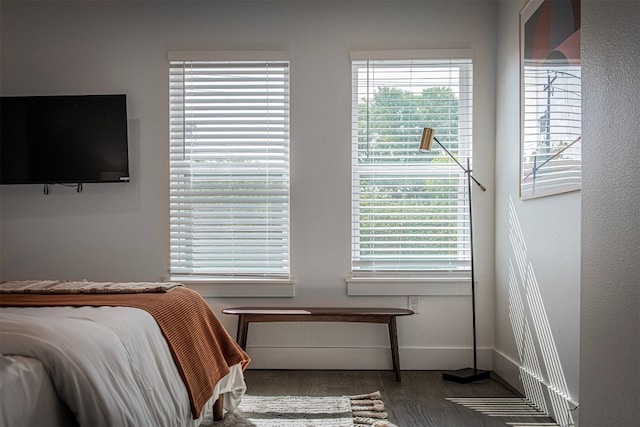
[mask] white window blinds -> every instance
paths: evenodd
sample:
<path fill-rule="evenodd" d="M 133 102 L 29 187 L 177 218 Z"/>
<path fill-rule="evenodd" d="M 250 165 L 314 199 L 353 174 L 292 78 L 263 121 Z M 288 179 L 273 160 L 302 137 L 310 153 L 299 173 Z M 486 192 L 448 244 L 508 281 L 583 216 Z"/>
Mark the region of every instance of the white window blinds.
<path fill-rule="evenodd" d="M 469 228 L 465 173 L 437 144 L 430 153 L 420 153 L 418 147 L 423 127 L 434 127 L 438 140 L 464 165 L 471 158 L 472 136 L 472 59 L 362 59 L 365 54 L 352 55 L 352 276 L 357 277 L 393 275 L 410 276 L 428 276 L 435 273 L 468 275 L 470 263 Z"/>
<path fill-rule="evenodd" d="M 205 279 L 258 278 L 290 279 L 289 194 L 289 60 L 210 60 L 206 60 L 170 60 L 170 273 L 173 280 Z"/>

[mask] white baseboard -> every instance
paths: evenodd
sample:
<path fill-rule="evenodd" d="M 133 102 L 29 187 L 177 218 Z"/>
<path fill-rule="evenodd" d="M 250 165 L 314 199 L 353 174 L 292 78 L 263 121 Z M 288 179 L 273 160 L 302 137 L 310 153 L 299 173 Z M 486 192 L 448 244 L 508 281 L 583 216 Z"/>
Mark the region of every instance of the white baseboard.
<path fill-rule="evenodd" d="M 249 346 L 247 350 L 252 359 L 248 369 L 273 369 L 364 370 L 384 370 L 391 369 L 392 365 L 390 349 L 386 347 L 283 347 L 268 346 Z M 399 352 L 401 370 L 442 370 L 457 369 L 472 366 L 473 362 L 473 356 L 471 348 L 438 348 L 400 347 Z M 493 349 L 478 349 L 478 368 L 490 370 Z"/>
<path fill-rule="evenodd" d="M 513 359 L 494 349 L 493 354 L 493 371 L 518 391 L 523 394 L 530 404 L 545 412 L 561 426 L 573 426 L 578 425 L 578 402 L 562 394 L 544 379 L 539 377 L 528 371 Z"/>
<path fill-rule="evenodd" d="M 494 350 L 492 363 L 493 371 L 512 387 L 522 394 L 525 394 L 524 388 L 520 376 L 520 368 L 516 362 L 500 352 Z"/>

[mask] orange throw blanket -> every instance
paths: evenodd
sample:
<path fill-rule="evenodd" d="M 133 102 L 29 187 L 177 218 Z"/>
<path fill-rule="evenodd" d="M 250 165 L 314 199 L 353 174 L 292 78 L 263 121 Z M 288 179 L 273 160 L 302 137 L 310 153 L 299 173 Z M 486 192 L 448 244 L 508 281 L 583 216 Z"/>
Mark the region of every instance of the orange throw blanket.
<path fill-rule="evenodd" d="M 50 295 L 28 294 L 0 294 L 0 306 L 21 306 L 25 307 L 50 306 L 122 306 L 138 308 L 147 311 L 155 318 L 167 341 L 177 367 L 188 391 L 193 419 L 199 418 L 204 404 L 212 397 L 215 386 L 229 371 L 230 366 L 241 363 L 243 371 L 251 359 L 231 337 L 215 315 L 206 301 L 196 292 L 187 288 L 180 287 L 165 293 Z"/>

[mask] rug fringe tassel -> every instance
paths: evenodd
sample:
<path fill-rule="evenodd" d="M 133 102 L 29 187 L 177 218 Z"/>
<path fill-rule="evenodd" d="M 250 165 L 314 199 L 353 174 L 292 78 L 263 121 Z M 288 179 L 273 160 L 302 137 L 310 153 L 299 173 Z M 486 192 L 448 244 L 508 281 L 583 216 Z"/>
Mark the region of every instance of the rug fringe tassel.
<path fill-rule="evenodd" d="M 377 390 L 376 392 L 360 395 L 350 396 L 354 425 L 354 427 L 388 427 L 389 425 L 387 421 L 388 415 L 385 411 L 384 404 L 381 399 L 381 393 Z"/>
<path fill-rule="evenodd" d="M 386 412 L 361 411 L 356 411 L 358 412 L 353 412 L 353 416 L 356 417 L 376 418 L 381 419 L 387 419 L 388 415 Z"/>
<path fill-rule="evenodd" d="M 380 400 L 382 396 L 380 392 L 376 391 L 371 393 L 358 395 L 351 396 L 349 397 L 352 401 L 355 400 L 369 400 L 373 399 Z"/>
<path fill-rule="evenodd" d="M 364 424 L 354 419 L 354 427 L 388 427 L 389 425 L 386 421 L 368 420 L 366 420 Z"/>

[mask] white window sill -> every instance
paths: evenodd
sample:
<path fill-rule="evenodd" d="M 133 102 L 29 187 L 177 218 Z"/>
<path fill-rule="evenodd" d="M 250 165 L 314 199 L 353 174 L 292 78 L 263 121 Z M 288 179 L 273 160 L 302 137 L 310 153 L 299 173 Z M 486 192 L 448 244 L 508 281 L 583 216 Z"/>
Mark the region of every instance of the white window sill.
<path fill-rule="evenodd" d="M 218 298 L 231 297 L 254 298 L 287 298 L 294 297 L 294 280 L 254 280 L 240 279 L 218 280 L 205 280 L 201 279 L 197 280 L 184 278 L 173 278 L 173 281 L 181 283 L 187 287 L 194 290 L 199 293 L 204 297 L 213 297 Z"/>
<path fill-rule="evenodd" d="M 405 277 L 401 278 L 385 277 L 350 277 L 346 279 L 347 287 L 347 294 L 350 296 L 462 296 L 471 295 L 471 281 L 469 277 L 440 276 L 442 277 Z"/>

